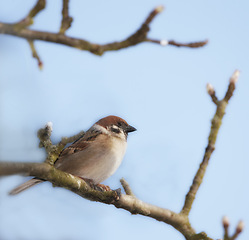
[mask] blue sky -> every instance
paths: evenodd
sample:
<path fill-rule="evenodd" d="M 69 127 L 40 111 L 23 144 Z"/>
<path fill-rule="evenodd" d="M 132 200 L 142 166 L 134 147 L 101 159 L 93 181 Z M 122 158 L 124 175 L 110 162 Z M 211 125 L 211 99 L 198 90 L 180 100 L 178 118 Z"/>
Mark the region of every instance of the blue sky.
<path fill-rule="evenodd" d="M 212 156 L 204 181 L 199 191 L 190 216 L 190 220 L 197 231 L 205 231 L 215 239 L 221 238 L 223 233 L 221 222 L 222 215 L 229 215 L 233 231 L 238 221 L 242 219 L 249 225 L 248 163 L 249 103 L 249 74 L 248 67 L 249 61 L 248 2 L 244 0 L 198 1 L 151 1 L 132 1 L 118 2 L 113 0 L 103 1 L 75 1 L 70 1 L 70 13 L 74 18 L 72 28 L 68 30 L 67 35 L 83 38 L 96 43 L 104 43 L 121 40 L 137 30 L 152 9 L 161 4 L 165 6 L 165 11 L 158 15 L 151 25 L 150 37 L 157 39 L 172 39 L 183 42 L 209 39 L 209 44 L 205 48 L 195 49 L 167 47 L 146 43 L 116 52 L 107 52 L 101 57 L 67 47 L 43 42 L 34 42 L 44 65 L 43 71 L 39 70 L 26 41 L 10 36 L 0 36 L 0 160 L 42 162 L 45 155 L 43 150 L 38 148 L 37 130 L 49 121 L 54 123 L 52 141 L 57 142 L 63 136 L 69 136 L 87 129 L 99 118 L 112 114 L 122 117 L 139 130 L 129 136 L 127 153 L 121 166 L 115 174 L 105 182 L 114 189 L 120 187 L 119 180 L 122 176 L 127 179 L 136 195 L 144 201 L 177 211 L 181 209 L 186 194 L 204 153 L 210 128 L 210 121 L 216 109 L 205 90 L 208 81 L 214 86 L 218 96 L 223 97 L 227 89 L 229 78 L 236 68 L 242 72 L 234 96 L 229 104 L 219 134 L 215 151 Z M 11 176 L 0 180 L 0 240 L 31 239 L 45 240 L 68 239 L 105 239 L 145 239 L 184 239 L 181 235 L 169 226 L 141 216 L 133 216 L 127 212 L 110 206 L 85 200 L 64 189 L 52 188 L 51 183 L 44 183 L 15 197 L 8 196 L 7 192 L 27 179 L 20 176 Z M 61 0 L 48 1 L 46 9 L 35 18 L 35 24 L 30 28 L 57 32 L 60 25 Z M 13 22 L 22 19 L 36 1 L 30 0 L 23 1 L 17 0 L 6 1 L 0 0 L 0 21 Z M 248 239 L 249 233 L 247 227 L 240 239 Z"/>

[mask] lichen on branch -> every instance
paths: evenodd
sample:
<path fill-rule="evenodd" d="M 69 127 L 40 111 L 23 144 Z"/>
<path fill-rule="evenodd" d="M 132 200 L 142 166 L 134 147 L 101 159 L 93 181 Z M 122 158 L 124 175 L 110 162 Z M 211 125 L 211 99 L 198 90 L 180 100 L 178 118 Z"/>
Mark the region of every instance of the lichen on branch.
<path fill-rule="evenodd" d="M 51 139 L 50 139 L 52 132 L 52 124 L 53 123 L 49 122 L 45 125 L 45 127 L 38 130 L 37 135 L 40 141 L 39 146 L 41 148 L 45 148 L 47 156 L 45 162 L 51 164 L 52 166 L 59 156 L 61 152 L 68 143 L 71 143 L 75 141 L 81 137 L 84 136 L 85 132 L 83 131 L 73 136 L 69 137 L 63 137 L 59 143 L 55 145 L 53 145 Z"/>
<path fill-rule="evenodd" d="M 213 118 L 211 122 L 211 128 L 208 139 L 208 144 L 205 151 L 203 159 L 195 176 L 192 184 L 185 198 L 183 209 L 182 207 L 181 213 L 188 216 L 190 211 L 198 190 L 202 182 L 212 153 L 215 149 L 215 145 L 217 138 L 218 133 L 223 119 L 228 102 L 232 96 L 235 89 L 235 84 L 237 81 L 239 76 L 239 72 L 240 71 L 236 70 L 230 79 L 227 91 L 224 98 L 220 100 L 216 97 L 214 87 L 210 84 L 208 84 L 207 87 L 208 94 L 211 96 L 212 100 L 216 105 L 216 111 Z"/>
<path fill-rule="evenodd" d="M 208 142 L 203 159 L 193 181 L 189 191 L 186 196 L 184 205 L 179 214 L 170 210 L 146 203 L 136 197 L 133 193 L 129 184 L 123 178 L 121 182 L 126 194 L 122 194 L 116 190 L 108 190 L 100 191 L 93 188 L 82 179 L 65 172 L 60 171 L 53 166 L 54 162 L 58 157 L 60 153 L 66 145 L 84 135 L 84 132 L 68 138 L 64 138 L 57 144 L 53 144 L 50 138 L 52 133 L 52 124 L 49 123 L 43 128 L 38 131 L 38 137 L 40 141 L 39 146 L 46 149 L 47 157 L 44 163 L 34 163 L 0 162 L 0 176 L 4 176 L 16 174 L 20 174 L 37 177 L 51 182 L 54 186 L 63 187 L 87 199 L 107 204 L 111 204 L 118 208 L 124 209 L 133 214 L 138 214 L 152 218 L 156 220 L 161 221 L 172 226 L 178 231 L 182 233 L 187 240 L 213 240 L 204 232 L 196 233 L 189 221 L 189 214 L 196 196 L 198 190 L 201 184 L 212 153 L 214 150 L 218 132 L 220 128 L 227 104 L 232 96 L 235 89 L 235 85 L 239 76 L 239 72 L 235 71 L 230 80 L 227 92 L 222 100 L 218 100 L 215 94 L 214 88 L 209 84 L 207 88 L 208 92 L 216 106 L 216 111 L 212 121 Z M 223 225 L 225 230 L 224 237 L 225 240 L 234 240 L 242 231 L 244 227 L 244 223 L 240 221 L 234 234 L 230 237 L 228 235 L 228 228 L 229 224 L 223 220 Z"/>
<path fill-rule="evenodd" d="M 71 24 L 73 20 L 73 18 L 69 16 L 69 0 L 63 0 L 62 17 L 60 32 L 61 34 L 65 34 L 66 30 L 71 27 Z"/>
<path fill-rule="evenodd" d="M 37 40 L 55 43 L 64 45 L 93 53 L 93 54 L 101 56 L 108 51 L 115 51 L 139 44 L 145 42 L 149 42 L 161 45 L 162 46 L 170 45 L 175 46 L 181 46 L 193 48 L 204 47 L 207 43 L 207 41 L 203 41 L 188 43 L 180 43 L 173 40 L 168 41 L 166 40 L 156 40 L 148 38 L 148 33 L 150 30 L 150 24 L 158 14 L 162 12 L 164 8 L 161 6 L 156 7 L 149 15 L 141 25 L 136 32 L 132 34 L 128 37 L 126 39 L 105 44 L 99 44 L 90 42 L 86 40 L 67 36 L 65 33 L 71 26 L 73 19 L 69 14 L 69 0 L 63 0 L 62 15 L 62 19 L 60 29 L 59 31 L 55 33 L 44 31 L 40 31 L 32 30 L 28 28 L 33 22 L 33 18 L 43 9 L 45 8 L 46 0 L 38 0 L 35 6 L 31 10 L 27 16 L 23 20 L 13 24 L 4 23 L 0 23 L 0 34 L 4 34 L 11 35 L 18 37 L 23 38 L 29 41 L 32 51 L 33 56 L 38 60 L 39 67 L 41 66 L 41 62 L 39 57 L 34 47 L 33 42 Z"/>

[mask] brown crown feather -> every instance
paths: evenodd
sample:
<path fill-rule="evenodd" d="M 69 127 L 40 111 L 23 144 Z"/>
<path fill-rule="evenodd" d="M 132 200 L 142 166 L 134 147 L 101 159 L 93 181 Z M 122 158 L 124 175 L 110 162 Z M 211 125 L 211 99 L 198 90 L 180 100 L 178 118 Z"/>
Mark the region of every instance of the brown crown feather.
<path fill-rule="evenodd" d="M 128 124 L 125 120 L 121 118 L 116 116 L 111 115 L 109 116 L 108 116 L 104 118 L 101 119 L 97 122 L 95 123 L 105 128 L 107 128 L 107 126 L 116 125 L 119 123 L 123 123 L 128 126 Z"/>

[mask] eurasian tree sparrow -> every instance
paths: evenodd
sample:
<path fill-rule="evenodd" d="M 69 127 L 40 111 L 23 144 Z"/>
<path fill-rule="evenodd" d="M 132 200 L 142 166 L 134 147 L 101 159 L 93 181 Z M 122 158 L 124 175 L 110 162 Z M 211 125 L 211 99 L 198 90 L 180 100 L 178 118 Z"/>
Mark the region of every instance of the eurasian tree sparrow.
<path fill-rule="evenodd" d="M 54 165 L 57 169 L 85 179 L 90 179 L 94 185 L 100 183 L 109 177 L 117 170 L 123 159 L 126 149 L 128 132 L 132 132 L 137 130 L 128 124 L 125 120 L 116 116 L 108 116 L 101 119 L 92 126 L 85 134 L 85 135 L 63 150 Z M 10 194 L 13 195 L 17 194 L 35 185 L 44 181 L 43 179 L 34 178 L 21 185 L 11 191 Z"/>

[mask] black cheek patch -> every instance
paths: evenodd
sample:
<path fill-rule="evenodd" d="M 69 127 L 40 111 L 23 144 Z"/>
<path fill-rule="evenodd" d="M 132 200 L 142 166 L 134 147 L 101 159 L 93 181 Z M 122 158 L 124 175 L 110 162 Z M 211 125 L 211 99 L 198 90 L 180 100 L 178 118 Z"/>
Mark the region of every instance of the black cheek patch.
<path fill-rule="evenodd" d="M 111 131 L 115 133 L 120 133 L 120 130 L 117 128 L 111 127 Z"/>

